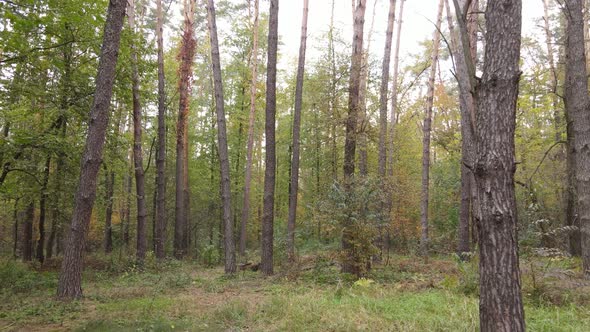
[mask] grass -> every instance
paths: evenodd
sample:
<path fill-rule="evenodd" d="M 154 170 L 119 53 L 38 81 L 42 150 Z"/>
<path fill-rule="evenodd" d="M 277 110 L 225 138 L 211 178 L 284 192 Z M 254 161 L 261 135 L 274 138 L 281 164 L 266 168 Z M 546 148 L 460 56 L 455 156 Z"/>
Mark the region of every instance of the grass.
<path fill-rule="evenodd" d="M 458 263 L 450 257 L 432 258 L 427 264 L 417 257 L 392 257 L 390 266 L 377 266 L 367 280 L 355 281 L 348 276 L 339 274 L 335 265 L 326 264 L 325 259 L 302 259 L 309 268 L 298 271 L 289 270 L 266 279 L 253 272 L 241 272 L 232 278 L 224 277 L 221 268 L 206 268 L 187 262 L 170 262 L 166 264 L 147 264 L 143 272 L 131 263 L 110 262 L 104 258 L 90 258 L 98 261 L 87 265 L 84 282 L 85 298 L 80 301 L 65 303 L 53 299 L 57 277 L 55 269 L 43 270 L 8 261 L 0 261 L 0 331 L 24 330 L 125 331 L 382 331 L 473 331 L 478 329 L 477 263 Z M 584 331 L 590 324 L 590 285 L 579 278 L 560 279 L 558 272 L 577 273 L 566 269 L 577 265 L 569 261 L 554 261 L 538 258 L 520 264 L 531 268 L 523 268 L 523 290 L 528 331 Z"/>

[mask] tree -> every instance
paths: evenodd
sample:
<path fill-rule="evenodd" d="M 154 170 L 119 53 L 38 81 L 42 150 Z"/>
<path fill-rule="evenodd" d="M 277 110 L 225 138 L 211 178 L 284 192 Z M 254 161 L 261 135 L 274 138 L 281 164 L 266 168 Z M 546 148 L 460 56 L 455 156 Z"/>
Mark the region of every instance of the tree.
<path fill-rule="evenodd" d="M 166 148 L 166 96 L 165 87 L 163 30 L 163 19 L 162 0 L 156 0 L 156 26 L 157 48 L 158 76 L 158 131 L 156 169 L 156 201 L 155 220 L 154 249 L 156 258 L 161 259 L 165 258 L 166 228 L 167 228 L 166 193 L 166 159 L 167 155 Z"/>
<path fill-rule="evenodd" d="M 231 216 L 231 204 L 230 171 L 227 141 L 227 134 L 225 120 L 224 99 L 219 49 L 218 42 L 214 0 L 208 0 L 207 10 L 208 14 L 208 22 L 211 47 L 211 54 L 214 83 L 214 90 L 217 119 L 218 137 L 218 150 L 220 165 L 221 187 L 221 194 L 223 215 L 224 235 L 225 259 L 225 274 L 233 274 L 236 270 L 235 245 L 233 234 L 233 226 Z"/>
<path fill-rule="evenodd" d="M 428 82 L 428 87 L 425 110 L 425 116 L 423 128 L 422 173 L 421 202 L 421 231 L 420 250 L 422 255 L 428 255 L 429 240 L 428 227 L 428 214 L 429 192 L 430 156 L 431 130 L 432 126 L 432 114 L 434 99 L 435 81 L 439 54 L 440 38 L 440 30 L 441 26 L 444 1 L 440 0 L 439 2 L 437 18 L 433 39 L 430 74 Z"/>
<path fill-rule="evenodd" d="M 363 54 L 363 34 L 366 5 L 366 0 L 356 0 L 353 2 L 354 14 L 354 20 L 352 52 L 349 87 L 348 110 L 348 114 L 346 122 L 346 131 L 344 153 L 344 178 L 346 191 L 352 193 L 352 189 L 355 170 L 355 158 L 357 138 L 357 131 L 358 117 L 360 105 L 360 85 Z M 342 272 L 360 275 L 361 269 L 353 252 L 354 238 L 355 234 L 351 224 L 353 220 L 347 220 L 343 226 L 342 237 L 342 248 L 344 252 L 344 264 L 342 264 Z"/>
<path fill-rule="evenodd" d="M 177 125 L 176 150 L 176 195 L 175 210 L 174 255 L 177 258 L 182 258 L 188 249 L 187 239 L 189 230 L 188 227 L 188 181 L 187 158 L 187 131 L 189 107 L 189 100 L 191 89 L 192 64 L 195 52 L 196 44 L 194 37 L 194 0 L 184 0 L 184 19 L 183 32 L 179 56 L 180 61 L 178 91 L 179 89 L 179 109 Z"/>
<path fill-rule="evenodd" d="M 394 130 L 395 128 L 398 105 L 398 86 L 399 64 L 399 55 L 401 39 L 401 35 L 403 20 L 403 12 L 405 0 L 401 0 L 399 14 L 396 36 L 396 47 L 394 53 L 393 75 L 392 80 L 392 91 L 390 115 L 389 135 L 387 157 L 387 170 L 389 178 L 393 177 L 393 168 L 394 161 L 393 157 L 394 151 Z M 391 198 L 388 198 L 388 210 L 391 210 Z"/>
<path fill-rule="evenodd" d="M 581 236 L 582 264 L 584 275 L 590 279 L 590 202 L 588 198 L 590 193 L 590 108 L 588 90 L 584 36 L 584 21 L 582 0 L 565 0 L 564 13 L 567 21 L 566 36 L 566 72 L 564 90 L 564 101 L 567 115 L 572 123 L 573 139 L 572 151 L 575 169 L 574 174 L 576 182 L 577 204 Z"/>
<path fill-rule="evenodd" d="M 514 183 L 514 173 L 516 169 L 514 143 L 516 107 L 518 92 L 521 31 L 521 18 L 522 2 L 518 0 L 511 1 L 488 1 L 486 11 L 485 58 L 482 76 L 476 90 L 477 113 L 476 118 L 476 157 L 473 165 L 469 165 L 474 171 L 478 196 L 478 216 L 480 259 L 479 267 L 480 277 L 480 330 L 485 331 L 525 331 L 523 307 L 521 295 L 517 234 L 517 216 Z"/>
<path fill-rule="evenodd" d="M 300 145 L 301 109 L 302 109 L 303 87 L 307 34 L 307 30 L 308 6 L 309 0 L 304 0 L 301 31 L 301 37 L 297 72 L 295 98 L 295 105 L 293 117 L 292 147 L 291 177 L 289 199 L 289 209 L 287 235 L 287 243 L 288 259 L 293 262 L 295 258 L 295 232 L 297 212 L 298 191 L 299 181 Z"/>
<path fill-rule="evenodd" d="M 248 127 L 247 149 L 246 156 L 246 166 L 244 182 L 244 186 L 242 211 L 240 225 L 239 252 L 241 256 L 245 255 L 247 231 L 246 227 L 249 216 L 250 204 L 250 198 L 252 171 L 253 161 L 254 139 L 256 107 L 258 56 L 258 37 L 259 15 L 259 0 L 254 0 L 253 44 L 252 49 L 251 72 L 250 99 L 250 107 Z"/>
<path fill-rule="evenodd" d="M 276 100 L 277 49 L 278 43 L 278 20 L 279 0 L 270 0 L 267 64 L 265 127 L 266 153 L 265 160 L 264 192 L 263 201 L 262 232 L 262 242 L 261 269 L 262 273 L 266 275 L 273 275 L 273 245 L 274 203 L 276 164 L 275 128 Z"/>
<path fill-rule="evenodd" d="M 466 26 L 467 39 L 459 39 L 455 33 L 448 0 L 445 0 L 448 16 L 448 24 L 451 35 L 452 51 L 455 60 L 456 76 L 459 87 L 459 97 L 461 116 L 461 196 L 459 217 L 457 253 L 461 259 L 467 259 L 466 253 L 471 252 L 470 237 L 470 221 L 474 203 L 474 181 L 473 174 L 466 165 L 473 165 L 474 153 L 473 129 L 474 131 L 475 102 L 473 98 L 473 92 L 471 72 L 469 67 L 473 67 L 476 62 L 477 52 L 477 13 L 479 6 L 479 0 L 471 0 L 470 7 L 466 8 L 467 2 L 463 0 L 459 3 L 457 19 L 461 20 L 460 25 Z M 465 40 L 468 44 L 464 45 Z"/>
<path fill-rule="evenodd" d="M 58 298 L 65 300 L 80 298 L 82 294 L 81 282 L 82 266 L 82 256 L 86 237 L 96 193 L 97 177 L 101 161 L 109 115 L 110 102 L 111 100 L 122 27 L 125 13 L 126 1 L 120 0 L 110 0 L 104 30 L 103 40 L 96 81 L 94 99 L 90 114 L 89 128 L 81 164 L 79 185 L 76 193 L 71 225 L 64 252 L 59 278 L 57 294 Z"/>
<path fill-rule="evenodd" d="M 144 261 L 147 248 L 147 239 L 146 235 L 147 231 L 146 225 L 147 217 L 147 212 L 145 194 L 145 180 L 143 164 L 142 139 L 142 115 L 139 86 L 138 56 L 135 44 L 133 41 L 131 47 L 132 86 L 133 104 L 133 154 L 136 189 L 137 211 L 137 245 L 136 255 L 139 262 Z M 134 0 L 128 0 L 128 21 L 130 30 L 135 34 L 135 4 Z"/>

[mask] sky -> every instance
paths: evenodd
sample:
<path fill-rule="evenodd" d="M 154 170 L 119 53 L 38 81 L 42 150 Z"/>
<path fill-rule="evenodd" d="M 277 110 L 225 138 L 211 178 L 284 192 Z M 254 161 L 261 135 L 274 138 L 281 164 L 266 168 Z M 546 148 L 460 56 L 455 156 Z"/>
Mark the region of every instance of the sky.
<path fill-rule="evenodd" d="M 400 57 L 402 61 L 411 53 L 416 53 L 419 49 L 419 43 L 427 39 L 432 39 L 436 17 L 439 0 L 405 0 L 400 51 Z M 297 57 L 300 40 L 300 31 L 302 15 L 303 0 L 280 0 L 279 9 L 279 33 L 283 44 L 280 50 L 284 61 L 291 61 Z M 380 58 L 382 58 L 389 5 L 389 0 L 367 0 L 367 9 L 365 15 L 365 37 L 370 29 L 374 6 L 376 8 L 373 34 L 370 52 Z M 317 49 L 323 45 L 315 45 L 321 41 L 315 38 L 329 29 L 332 0 L 309 0 L 308 33 L 308 50 Z M 536 20 L 543 16 L 543 0 L 523 0 L 523 35 L 529 35 L 540 32 L 536 25 Z M 352 41 L 352 0 L 335 0 L 335 25 L 342 29 L 344 39 Z M 260 5 L 261 11 L 268 11 L 268 1 L 262 0 Z M 399 4 L 401 0 L 397 0 L 396 20 L 399 13 Z M 446 16 L 442 24 L 446 26 Z M 453 2 L 450 0 L 451 7 Z"/>

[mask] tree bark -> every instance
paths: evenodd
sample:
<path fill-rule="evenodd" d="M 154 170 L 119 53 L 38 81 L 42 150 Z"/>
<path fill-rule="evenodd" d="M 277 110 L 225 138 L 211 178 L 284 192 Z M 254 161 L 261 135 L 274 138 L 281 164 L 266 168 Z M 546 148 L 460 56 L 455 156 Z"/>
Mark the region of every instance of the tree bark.
<path fill-rule="evenodd" d="M 430 149 L 431 137 L 432 115 L 434 98 L 435 82 L 439 55 L 440 37 L 440 30 L 442 22 L 442 17 L 444 1 L 440 0 L 439 2 L 436 26 L 433 37 L 430 76 L 429 75 L 426 103 L 425 116 L 423 128 L 422 173 L 421 200 L 421 230 L 420 251 L 422 255 L 427 256 L 429 250 L 428 217 L 429 195 Z"/>
<path fill-rule="evenodd" d="M 112 171 L 108 172 L 105 172 L 105 188 L 106 186 L 105 195 L 106 204 L 105 219 L 104 239 L 103 244 L 105 254 L 110 254 L 113 248 L 112 235 L 112 224 L 113 204 L 113 200 L 115 180 L 115 173 Z"/>
<path fill-rule="evenodd" d="M 133 105 L 133 155 L 136 190 L 137 210 L 137 228 L 136 257 L 137 261 L 141 263 L 145 258 L 147 247 L 147 211 L 145 195 L 145 178 L 143 166 L 142 135 L 142 113 L 139 87 L 140 83 L 139 79 L 138 60 L 138 56 L 136 46 L 132 41 L 131 46 L 132 87 Z M 128 21 L 131 32 L 135 34 L 135 4 L 134 0 L 128 0 Z"/>
<path fill-rule="evenodd" d="M 43 177 L 40 190 L 41 190 L 41 193 L 39 209 L 39 220 L 38 227 L 39 237 L 37 241 L 36 250 L 36 257 L 38 261 L 42 264 L 45 259 L 44 249 L 45 245 L 45 234 L 46 208 L 48 196 L 47 192 L 47 188 L 49 180 L 51 157 L 47 156 L 43 171 Z"/>
<path fill-rule="evenodd" d="M 304 0 L 303 5 L 303 10 L 301 30 L 301 35 L 296 83 L 295 98 L 295 103 L 293 119 L 292 145 L 291 182 L 289 197 L 289 209 L 287 231 L 287 246 L 288 258 L 291 262 L 295 261 L 295 234 L 297 211 L 299 176 L 300 150 L 301 111 L 302 109 L 303 87 L 305 64 L 307 33 L 307 25 L 309 6 L 309 0 Z"/>
<path fill-rule="evenodd" d="M 520 0 L 510 1 L 488 1 L 486 12 L 486 36 L 485 59 L 482 77 L 476 89 L 477 110 L 476 119 L 476 157 L 474 167 L 478 197 L 478 212 L 476 216 L 479 229 L 480 269 L 480 331 L 525 331 L 525 326 L 520 281 L 517 233 L 517 216 L 514 185 L 514 173 L 516 169 L 514 140 L 516 107 L 518 93 L 521 27 L 521 10 L 522 4 Z"/>
<path fill-rule="evenodd" d="M 456 75 L 459 87 L 459 96 L 461 115 L 461 130 L 462 142 L 461 149 L 462 153 L 461 160 L 461 198 L 459 214 L 458 237 L 457 253 L 460 258 L 466 260 L 471 249 L 470 234 L 470 226 L 472 218 L 472 207 L 474 203 L 474 186 L 472 185 L 474 181 L 473 174 L 466 165 L 473 165 L 475 149 L 474 148 L 472 114 L 475 114 L 475 101 L 472 94 L 471 80 L 469 76 L 468 61 L 475 64 L 477 53 L 477 13 L 479 9 L 479 0 L 472 0 L 470 6 L 467 10 L 467 22 L 463 22 L 467 27 L 467 32 L 469 45 L 462 45 L 463 39 L 459 39 L 455 31 L 448 0 L 445 0 L 449 30 L 451 35 L 452 51 L 455 61 L 456 71 Z M 458 20 L 464 20 L 463 13 L 467 4 L 466 0 L 461 0 L 459 7 L 460 12 L 456 15 Z M 463 52 L 464 47 L 469 49 L 472 52 Z M 470 55 L 469 59 L 464 58 L 467 53 Z"/>
<path fill-rule="evenodd" d="M 386 33 L 384 54 L 382 66 L 382 70 L 380 90 L 379 109 L 379 124 L 380 122 L 379 139 L 378 174 L 380 178 L 384 179 L 386 175 L 386 161 L 387 157 L 386 150 L 387 128 L 387 113 L 389 78 L 393 32 L 395 18 L 396 0 L 389 0 L 390 4 L 388 18 L 388 23 Z"/>
<path fill-rule="evenodd" d="M 590 99 L 588 93 L 588 82 L 587 78 L 584 36 L 584 21 L 582 0 L 565 0 L 564 13 L 567 21 L 566 34 L 566 72 L 564 90 L 564 100 L 566 111 L 572 123 L 572 129 L 574 138 L 573 147 L 573 155 L 577 200 L 581 239 L 582 260 L 584 275 L 590 279 L 590 115 Z"/>
<path fill-rule="evenodd" d="M 344 153 L 344 184 L 347 192 L 351 192 L 354 180 L 355 166 L 355 158 L 357 138 L 357 131 L 358 117 L 360 106 L 360 96 L 361 74 L 363 58 L 363 47 L 364 27 L 366 4 L 366 0 L 356 0 L 353 2 L 354 12 L 354 23 L 352 49 L 351 66 L 349 87 L 348 114 L 346 125 L 346 131 Z M 354 243 L 355 237 L 352 225 L 353 220 L 346 220 L 343 226 L 341 243 L 343 252 L 345 256 L 342 266 L 341 271 L 345 273 L 350 273 L 359 276 L 361 271 L 360 262 L 355 261 L 357 258 L 352 249 Z"/>
<path fill-rule="evenodd" d="M 156 24 L 158 72 L 158 128 L 157 155 L 156 166 L 157 170 L 156 185 L 156 199 L 155 222 L 154 245 L 155 255 L 157 259 L 163 259 L 166 255 L 165 249 L 166 239 L 167 218 L 166 203 L 166 158 L 167 154 L 166 149 L 166 99 L 165 84 L 163 44 L 163 19 L 162 0 L 156 0 L 157 19 Z"/>
<path fill-rule="evenodd" d="M 396 47 L 394 53 L 393 73 L 392 82 L 392 92 L 390 116 L 389 134 L 387 157 L 387 172 L 389 177 L 393 178 L 394 150 L 394 132 L 396 121 L 396 115 L 398 103 L 398 86 L 399 64 L 399 55 L 401 40 L 401 34 L 403 22 L 403 12 L 405 0 L 401 0 L 399 14 L 396 36 Z M 389 210 L 391 209 L 391 196 L 388 200 L 390 205 Z"/>
<path fill-rule="evenodd" d="M 22 211 L 20 214 L 22 222 L 23 227 L 22 242 L 21 240 L 22 246 L 21 248 L 23 261 L 32 261 L 33 255 L 33 233 L 34 211 L 34 203 L 32 200 L 28 205 L 25 211 Z"/>
<path fill-rule="evenodd" d="M 184 188 L 187 183 L 185 167 L 186 151 L 186 136 L 189 108 L 189 100 L 191 88 L 191 80 L 192 64 L 196 46 L 196 42 L 194 38 L 194 0 L 185 0 L 183 13 L 184 17 L 184 23 L 182 41 L 179 57 L 181 61 L 179 71 L 179 109 L 177 127 L 176 152 L 176 189 L 174 247 L 174 256 L 179 259 L 183 257 L 186 253 L 188 248 L 187 243 L 187 233 L 190 231 L 187 229 L 188 219 L 186 206 L 187 200 L 186 196 L 188 188 Z"/>
<path fill-rule="evenodd" d="M 266 145 L 265 168 L 263 204 L 262 229 L 262 243 L 261 270 L 264 275 L 273 275 L 273 252 L 274 204 L 275 180 L 276 163 L 275 130 L 276 100 L 277 51 L 278 43 L 278 20 L 279 0 L 270 0 L 267 64 L 266 97 L 266 104 L 265 135 Z"/>
<path fill-rule="evenodd" d="M 245 255 L 247 235 L 247 223 L 249 218 L 250 208 L 250 197 L 253 159 L 254 137 L 255 124 L 256 106 L 257 78 L 258 60 L 258 47 L 259 13 L 259 0 L 254 0 L 254 12 L 253 35 L 251 70 L 250 103 L 250 108 L 248 130 L 245 179 L 244 180 L 244 192 L 240 228 L 239 251 L 240 257 Z"/>
<path fill-rule="evenodd" d="M 233 226 L 231 216 L 231 187 L 229 157 L 227 139 L 227 132 L 225 119 L 224 100 L 220 59 L 217 31 L 216 18 L 214 0 L 208 0 L 207 10 L 208 14 L 208 22 L 211 47 L 211 55 L 214 83 L 214 90 L 217 120 L 218 142 L 218 150 L 220 165 L 221 197 L 222 202 L 224 233 L 225 261 L 225 274 L 232 274 L 236 272 L 236 264 L 235 245 L 233 233 Z"/>
<path fill-rule="evenodd" d="M 80 180 L 76 194 L 71 225 L 62 263 L 58 286 L 57 295 L 60 299 L 73 299 L 82 297 L 81 279 L 82 269 L 82 254 L 84 250 L 86 237 L 96 193 L 97 177 L 101 161 L 109 115 L 110 101 L 111 99 L 119 48 L 120 37 L 125 13 L 126 1 L 120 0 L 111 0 L 109 4 L 100 57 L 93 104 L 91 109 L 87 140 L 81 163 Z"/>

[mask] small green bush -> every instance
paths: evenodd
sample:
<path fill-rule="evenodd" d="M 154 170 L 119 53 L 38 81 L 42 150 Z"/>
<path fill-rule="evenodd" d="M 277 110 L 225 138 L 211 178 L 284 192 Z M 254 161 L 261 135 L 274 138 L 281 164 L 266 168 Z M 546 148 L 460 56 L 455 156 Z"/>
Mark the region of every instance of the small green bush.
<path fill-rule="evenodd" d="M 26 264 L 11 260 L 0 261 L 0 293 L 20 293 L 29 292 L 32 290 L 56 287 L 57 283 L 57 279 L 54 274 L 37 272 L 29 268 Z"/>

